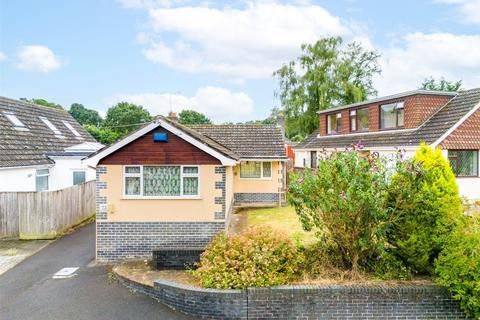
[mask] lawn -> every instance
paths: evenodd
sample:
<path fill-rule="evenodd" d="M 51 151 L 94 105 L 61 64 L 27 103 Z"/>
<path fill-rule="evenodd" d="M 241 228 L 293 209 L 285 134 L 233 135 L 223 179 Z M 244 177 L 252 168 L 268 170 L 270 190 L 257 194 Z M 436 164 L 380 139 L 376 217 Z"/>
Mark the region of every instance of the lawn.
<path fill-rule="evenodd" d="M 255 208 L 247 209 L 242 213 L 247 215 L 247 222 L 248 226 L 268 225 L 287 234 L 295 241 L 299 241 L 304 245 L 309 245 L 317 242 L 313 233 L 304 231 L 299 220 L 297 215 L 291 206 L 286 207 L 272 208 Z"/>

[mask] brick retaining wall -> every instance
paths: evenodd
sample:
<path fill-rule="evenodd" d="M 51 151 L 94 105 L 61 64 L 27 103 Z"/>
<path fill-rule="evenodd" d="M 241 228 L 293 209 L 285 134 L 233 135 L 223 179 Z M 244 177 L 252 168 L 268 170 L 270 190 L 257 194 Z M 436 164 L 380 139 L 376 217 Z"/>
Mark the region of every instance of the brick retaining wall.
<path fill-rule="evenodd" d="M 269 203 L 275 206 L 277 206 L 279 201 L 279 193 L 234 193 L 234 200 L 236 205 L 243 204 L 265 203 Z M 285 203 L 285 199 L 282 195 L 281 204 Z"/>
<path fill-rule="evenodd" d="M 446 289 L 434 285 L 416 286 L 407 286 L 394 288 L 376 287 L 353 287 L 336 285 L 328 286 L 281 286 L 270 288 L 253 288 L 246 290 L 227 290 L 205 289 L 162 280 L 155 281 L 154 287 L 144 286 L 126 279 L 119 277 L 120 281 L 127 287 L 148 295 L 162 303 L 174 309 L 201 319 L 333 319 L 435 319 L 466 319 L 459 307 L 459 303 L 453 300 Z"/>

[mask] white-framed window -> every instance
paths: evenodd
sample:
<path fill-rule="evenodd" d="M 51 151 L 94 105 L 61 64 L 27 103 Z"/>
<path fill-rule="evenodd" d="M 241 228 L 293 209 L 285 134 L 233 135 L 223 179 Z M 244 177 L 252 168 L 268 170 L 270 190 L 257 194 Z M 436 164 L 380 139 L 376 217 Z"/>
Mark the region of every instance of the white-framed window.
<path fill-rule="evenodd" d="M 54 124 L 50 122 L 50 120 L 45 117 L 39 116 L 41 117 L 39 117 L 42 122 L 44 122 L 45 125 L 47 125 L 47 127 L 53 131 L 55 135 L 62 135 L 61 131 L 57 129 L 57 128 Z"/>
<path fill-rule="evenodd" d="M 269 161 L 260 162 L 262 161 L 244 161 L 246 162 L 241 162 L 240 167 L 240 179 L 272 179 L 272 163 Z"/>
<path fill-rule="evenodd" d="M 76 185 L 84 183 L 86 180 L 86 172 L 84 171 L 73 171 L 72 178 L 73 176 L 73 185 Z"/>
<path fill-rule="evenodd" d="M 198 166 L 181 165 L 128 165 L 124 167 L 124 197 L 131 197 L 160 198 L 181 197 L 198 197 L 200 185 L 200 170 Z"/>
<path fill-rule="evenodd" d="M 341 132 L 341 113 L 339 112 L 340 113 L 335 113 L 327 115 L 327 134 L 337 134 Z"/>
<path fill-rule="evenodd" d="M 48 191 L 49 187 L 49 169 L 37 169 L 36 172 L 36 190 L 37 192 L 42 191 Z"/>
<path fill-rule="evenodd" d="M 382 105 L 380 107 L 380 129 L 399 128 L 404 128 L 404 102 L 402 101 L 400 102 L 393 103 Z"/>
<path fill-rule="evenodd" d="M 21 131 L 27 131 L 29 130 L 24 123 L 21 122 L 14 113 L 8 112 L 3 112 L 4 116 L 12 123 L 14 129 Z"/>
<path fill-rule="evenodd" d="M 75 136 L 77 137 L 81 137 L 80 133 L 68 122 L 66 121 L 62 121 L 66 128 L 70 130 L 74 135 Z"/>

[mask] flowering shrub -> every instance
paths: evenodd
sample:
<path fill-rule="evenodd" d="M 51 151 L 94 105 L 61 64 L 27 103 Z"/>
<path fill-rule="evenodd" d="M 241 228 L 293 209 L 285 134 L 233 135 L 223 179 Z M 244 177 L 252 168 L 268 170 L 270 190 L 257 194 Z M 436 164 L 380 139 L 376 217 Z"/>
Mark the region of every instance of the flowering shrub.
<path fill-rule="evenodd" d="M 428 146 L 422 145 L 420 150 L 416 152 L 414 158 L 403 162 L 398 165 L 396 174 L 392 178 L 389 189 L 389 199 L 388 204 L 393 210 L 394 221 L 388 231 L 388 241 L 394 247 L 393 253 L 407 264 L 414 272 L 425 273 L 432 273 L 434 261 L 440 252 L 446 239 L 462 220 L 462 205 L 454 175 L 447 160 L 443 156 L 440 149 L 433 150 Z"/>
<path fill-rule="evenodd" d="M 261 287 L 286 284 L 296 276 L 298 267 L 303 262 L 303 257 L 287 236 L 274 231 L 270 228 L 264 227 L 257 227 L 246 230 L 243 234 L 228 236 L 222 232 L 214 238 L 202 255 L 197 269 L 192 272 L 201 282 L 204 287 L 211 288 L 227 288 L 240 289 L 250 287 Z"/>
<path fill-rule="evenodd" d="M 472 217 L 467 218 L 470 220 L 465 230 L 461 228 L 450 236 L 435 264 L 436 265 L 435 272 L 437 276 L 436 282 L 447 287 L 455 299 L 460 300 L 461 306 L 465 313 L 470 317 L 474 319 L 480 319 L 480 214 L 477 214 Z"/>
<path fill-rule="evenodd" d="M 335 152 L 330 154 L 323 152 L 318 163 L 318 168 L 312 172 L 307 170 L 303 173 L 292 174 L 288 194 L 288 200 L 294 207 L 300 219 L 305 230 L 315 230 L 321 242 L 330 243 L 339 256 L 354 274 L 358 272 L 359 266 L 365 265 L 367 261 L 380 255 L 383 251 L 386 230 L 390 216 L 389 211 L 386 206 L 387 194 L 387 177 L 385 161 L 375 153 L 370 155 L 362 155 L 360 151 L 355 148 L 341 152 Z"/>

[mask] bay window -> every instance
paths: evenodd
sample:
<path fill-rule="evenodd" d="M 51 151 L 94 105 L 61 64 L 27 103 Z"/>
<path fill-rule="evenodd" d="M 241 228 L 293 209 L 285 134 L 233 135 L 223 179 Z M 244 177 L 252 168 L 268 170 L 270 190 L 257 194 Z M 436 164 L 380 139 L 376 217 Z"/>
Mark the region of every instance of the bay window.
<path fill-rule="evenodd" d="M 327 134 L 333 134 L 340 133 L 341 127 L 341 113 L 333 113 L 335 114 L 331 114 L 327 115 Z"/>
<path fill-rule="evenodd" d="M 240 178 L 245 179 L 270 179 L 272 176 L 272 167 L 271 162 L 248 161 L 240 163 Z"/>
<path fill-rule="evenodd" d="M 478 162 L 478 150 L 448 150 L 448 158 L 451 166 L 454 173 L 457 177 L 479 177 Z"/>
<path fill-rule="evenodd" d="M 199 196 L 199 167 L 197 166 L 146 165 L 144 166 L 124 166 L 124 195 L 138 197 L 170 197 Z"/>
<path fill-rule="evenodd" d="M 382 105 L 380 107 L 380 125 L 381 129 L 398 128 L 404 126 L 404 102 L 396 102 L 398 103 L 393 103 Z"/>

